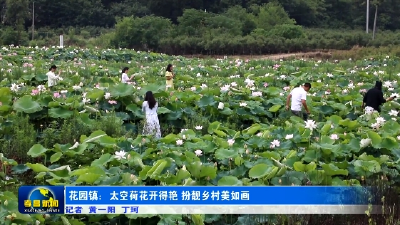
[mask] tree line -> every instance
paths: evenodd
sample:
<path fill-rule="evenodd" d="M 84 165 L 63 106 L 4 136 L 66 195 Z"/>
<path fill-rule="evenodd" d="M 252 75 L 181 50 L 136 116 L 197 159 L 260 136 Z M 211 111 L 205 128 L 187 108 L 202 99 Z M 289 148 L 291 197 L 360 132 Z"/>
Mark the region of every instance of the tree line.
<path fill-rule="evenodd" d="M 396 14 L 400 9 L 400 0 L 371 0 L 370 5 L 369 28 L 372 29 L 376 13 L 377 35 L 373 38 L 370 30 L 366 35 L 366 0 L 251 0 L 193 0 L 189 1 L 173 0 L 69 0 L 60 1 L 39 0 L 0 0 L 0 11 L 2 44 L 11 44 L 28 45 L 32 39 L 37 42 L 50 37 L 39 33 L 44 29 L 53 31 L 51 36 L 68 33 L 73 40 L 73 35 L 100 35 L 104 47 L 126 47 L 141 50 L 161 51 L 172 54 L 256 54 L 301 51 L 316 49 L 348 49 L 354 46 L 383 46 L 396 45 L 398 41 L 396 30 L 400 27 L 400 18 Z M 108 29 L 108 33 L 89 32 L 71 33 L 71 29 L 80 30 L 85 27 L 95 27 L 97 31 Z"/>

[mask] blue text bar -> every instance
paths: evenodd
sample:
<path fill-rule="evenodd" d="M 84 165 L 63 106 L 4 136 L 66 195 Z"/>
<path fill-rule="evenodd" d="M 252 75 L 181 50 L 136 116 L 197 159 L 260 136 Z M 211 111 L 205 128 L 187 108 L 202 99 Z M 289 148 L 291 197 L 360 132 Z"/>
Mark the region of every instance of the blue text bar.
<path fill-rule="evenodd" d="M 361 187 L 307 186 L 249 186 L 230 186 L 228 187 L 220 186 L 119 186 L 66 186 L 65 205 L 140 205 L 369 205 L 368 199 L 372 190 L 366 187 Z"/>

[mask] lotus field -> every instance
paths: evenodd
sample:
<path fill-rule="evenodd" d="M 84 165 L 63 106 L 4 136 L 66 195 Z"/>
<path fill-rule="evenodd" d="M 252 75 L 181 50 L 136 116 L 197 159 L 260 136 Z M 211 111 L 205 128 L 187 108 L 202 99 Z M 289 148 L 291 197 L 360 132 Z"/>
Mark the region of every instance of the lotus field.
<path fill-rule="evenodd" d="M 11 47 L 1 48 L 0 95 L 0 216 L 2 224 L 101 224 L 105 221 L 111 224 L 184 224 L 235 224 L 248 224 L 246 216 L 202 215 L 110 215 L 73 216 L 23 215 L 18 212 L 17 191 L 20 185 L 221 185 L 245 186 L 276 185 L 364 185 L 379 179 L 391 185 L 399 185 L 400 125 L 397 119 L 400 106 L 396 100 L 384 104 L 381 113 L 361 109 L 363 94 L 374 85 L 376 80 L 382 80 L 385 97 L 396 96 L 399 91 L 400 71 L 397 58 L 385 56 L 357 61 L 278 60 L 200 59 L 190 59 L 124 49 L 114 50 L 63 48 Z M 154 93 L 159 104 L 158 114 L 163 138 L 158 140 L 142 135 L 144 117 L 141 106 L 145 94 L 149 89 Z M 312 114 L 307 122 L 285 110 L 286 98 L 291 89 L 306 82 L 313 84 L 306 101 Z M 47 86 L 47 71 L 54 63 L 61 71 L 62 79 L 51 92 Z M 166 91 L 164 73 L 168 63 L 175 65 L 174 91 Z M 129 66 L 128 76 L 135 74 L 133 83 L 126 84 L 120 83 L 121 69 Z"/>

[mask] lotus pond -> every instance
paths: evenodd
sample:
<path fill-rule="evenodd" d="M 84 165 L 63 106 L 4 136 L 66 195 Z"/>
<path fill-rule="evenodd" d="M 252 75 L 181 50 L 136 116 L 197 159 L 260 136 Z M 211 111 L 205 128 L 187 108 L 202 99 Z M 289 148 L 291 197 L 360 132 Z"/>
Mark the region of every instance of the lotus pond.
<path fill-rule="evenodd" d="M 22 185 L 240 185 L 248 186 L 265 185 L 360 185 L 380 179 L 392 186 L 399 186 L 400 130 L 398 119 L 399 103 L 395 100 L 384 105 L 381 113 L 361 110 L 363 94 L 378 80 L 383 81 L 385 97 L 396 95 L 399 91 L 400 72 L 399 59 L 385 56 L 357 61 L 350 60 L 334 61 L 294 60 L 263 61 L 230 59 L 192 59 L 124 49 L 99 49 L 4 47 L 1 52 L 0 91 L 0 217 L 5 224 L 211 224 L 258 224 L 249 222 L 249 216 L 199 215 L 107 215 L 75 216 L 23 215 L 17 212 L 17 188 Z M 144 116 L 140 107 L 147 90 L 153 91 L 159 103 L 159 118 L 163 136 L 159 141 L 141 134 Z M 307 123 L 284 109 L 286 98 L 291 89 L 305 82 L 313 84 L 306 101 L 312 114 Z M 61 70 L 62 79 L 53 91 L 48 90 L 46 72 L 53 63 Z M 165 91 L 164 67 L 172 63 L 176 74 L 174 91 Z M 126 66 L 130 67 L 128 75 L 135 74 L 135 83 L 120 84 L 120 70 Z M 265 216 L 260 223 L 273 223 L 279 219 L 275 216 Z"/>

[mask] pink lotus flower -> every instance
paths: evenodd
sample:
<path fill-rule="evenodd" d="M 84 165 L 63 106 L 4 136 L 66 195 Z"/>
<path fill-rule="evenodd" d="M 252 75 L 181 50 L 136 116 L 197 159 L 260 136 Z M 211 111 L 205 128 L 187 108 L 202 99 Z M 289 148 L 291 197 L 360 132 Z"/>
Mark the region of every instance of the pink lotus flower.
<path fill-rule="evenodd" d="M 31 93 L 31 95 L 34 95 L 32 96 L 39 94 L 39 90 L 37 89 L 33 89 Z"/>
<path fill-rule="evenodd" d="M 60 98 L 60 93 L 59 92 L 55 92 L 53 95 L 53 97 L 58 98 Z"/>
<path fill-rule="evenodd" d="M 117 101 L 113 100 L 109 100 L 108 103 L 113 105 L 117 104 Z"/>
<path fill-rule="evenodd" d="M 264 83 L 263 85 L 264 87 L 268 87 L 268 83 Z"/>

